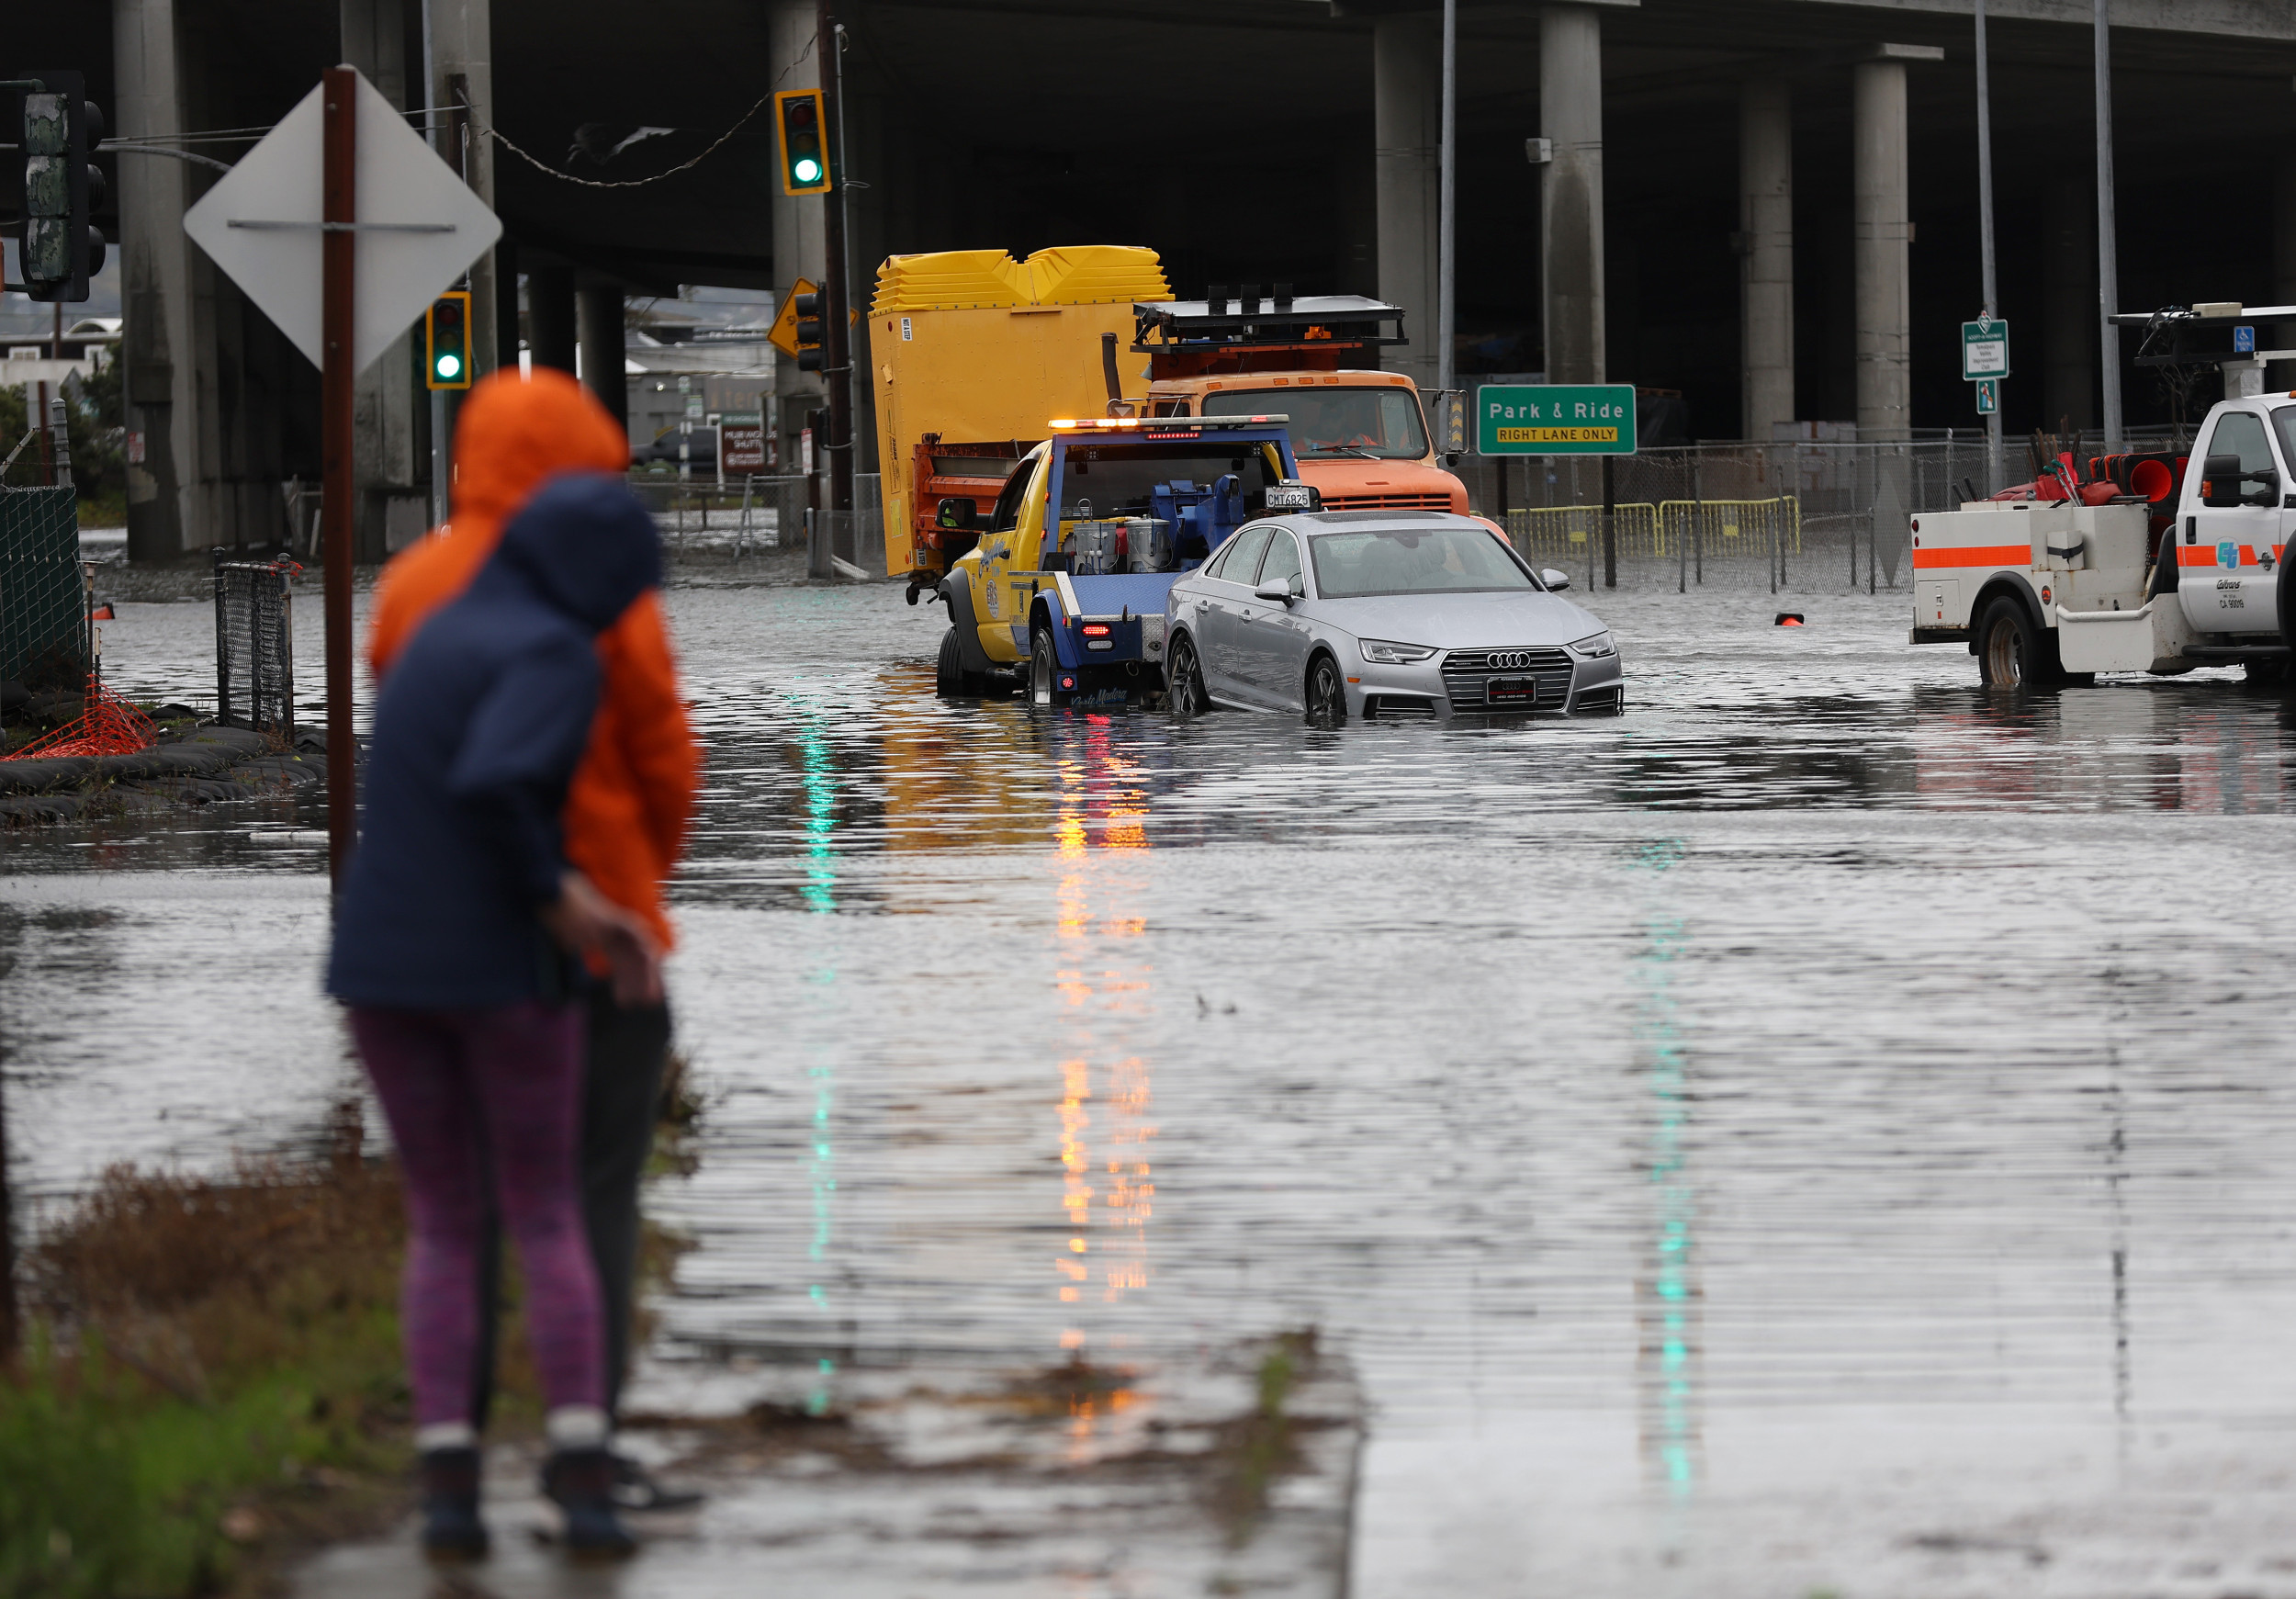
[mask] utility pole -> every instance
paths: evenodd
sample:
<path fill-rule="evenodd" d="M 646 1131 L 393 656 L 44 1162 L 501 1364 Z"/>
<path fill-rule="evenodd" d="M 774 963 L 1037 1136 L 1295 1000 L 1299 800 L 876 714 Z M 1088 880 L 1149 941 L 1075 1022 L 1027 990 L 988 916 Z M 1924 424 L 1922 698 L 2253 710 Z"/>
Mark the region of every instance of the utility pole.
<path fill-rule="evenodd" d="M 356 202 L 355 132 L 359 75 L 353 68 L 337 66 L 323 72 L 321 382 L 324 654 L 327 703 L 328 810 L 331 881 L 339 892 L 356 838 L 356 769 L 353 723 L 353 612 L 354 310 Z"/>
<path fill-rule="evenodd" d="M 428 396 L 431 441 L 432 524 L 434 527 L 445 524 L 450 512 L 451 444 L 446 393 L 440 389 L 430 389 Z M 444 158 L 447 153 L 440 126 L 433 22 L 433 0 L 422 0 L 421 32 L 426 137 Z M 459 151 L 453 163 L 460 171 Z"/>
<path fill-rule="evenodd" d="M 1998 316 L 1988 61 L 1986 0 L 1975 0 L 1975 33 L 1981 235 L 1982 316 L 1987 320 Z M 2004 487 L 2003 423 L 1998 408 L 1986 417 L 1987 462 L 1986 493 L 1998 492 Z"/>
<path fill-rule="evenodd" d="M 843 137 L 839 30 L 828 0 L 819 0 L 816 50 L 829 56 L 819 76 L 827 103 L 825 122 L 837 132 L 832 168 L 834 187 L 824 207 L 825 280 L 823 290 L 827 310 L 823 348 L 831 423 L 827 443 L 830 470 L 830 511 L 850 512 L 853 501 L 852 369 L 844 190 L 848 181 L 846 147 Z"/>
<path fill-rule="evenodd" d="M 2109 0 L 2094 0 L 2094 32 L 2100 325 L 2100 370 L 2102 400 L 2103 450 L 2110 454 L 2121 450 L 2123 426 L 2120 364 L 2120 334 L 2113 318 L 2118 309 L 2117 260 L 2111 111 Z"/>
<path fill-rule="evenodd" d="M 1439 180 L 1438 306 L 1435 333 L 1437 343 L 1437 384 L 1447 408 L 1456 382 L 1454 327 L 1456 317 L 1455 288 L 1456 265 L 1455 221 L 1457 0 L 1444 0 L 1443 14 Z"/>

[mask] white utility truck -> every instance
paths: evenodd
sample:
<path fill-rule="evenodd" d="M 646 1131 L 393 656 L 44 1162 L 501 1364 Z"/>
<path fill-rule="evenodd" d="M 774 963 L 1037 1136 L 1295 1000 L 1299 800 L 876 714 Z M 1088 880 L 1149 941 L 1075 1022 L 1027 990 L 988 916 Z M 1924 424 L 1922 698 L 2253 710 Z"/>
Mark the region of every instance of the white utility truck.
<path fill-rule="evenodd" d="M 2254 680 L 2287 677 L 2291 654 L 2281 619 L 2296 620 L 2284 552 L 2296 530 L 2296 393 L 2258 394 L 2263 353 L 2241 351 L 2236 361 L 2178 352 L 2179 365 L 2225 365 L 2227 388 L 2247 390 L 2213 407 L 2199 429 L 2192 456 L 2106 457 L 2091 464 L 2099 481 L 2080 485 L 2069 469 L 2035 486 L 2033 498 L 1964 501 L 1958 512 L 1920 513 L 1911 521 L 1914 608 L 1912 643 L 1962 643 L 1976 657 L 1985 684 L 2015 687 L 2088 681 L 2097 672 L 2179 673 L 2201 666 L 2241 664 Z M 2110 471 L 2110 458 L 2139 462 L 2134 474 Z"/>

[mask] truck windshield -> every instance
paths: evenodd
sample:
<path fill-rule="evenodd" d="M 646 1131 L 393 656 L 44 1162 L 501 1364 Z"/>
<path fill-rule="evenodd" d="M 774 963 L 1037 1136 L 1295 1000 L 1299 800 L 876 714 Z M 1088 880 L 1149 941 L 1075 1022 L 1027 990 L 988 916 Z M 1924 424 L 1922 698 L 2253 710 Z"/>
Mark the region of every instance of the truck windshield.
<path fill-rule="evenodd" d="M 1317 535 L 1310 542 L 1319 593 L 1326 599 L 1417 593 L 1536 591 L 1534 581 L 1486 529 L 1445 527 L 1420 531 L 1401 528 Z"/>
<path fill-rule="evenodd" d="M 1187 490 L 1208 491 L 1221 477 L 1237 473 L 1247 511 L 1264 508 L 1265 490 L 1279 477 L 1268 465 L 1267 447 L 1256 442 L 1223 443 L 1208 436 L 1199 440 L 1151 443 L 1075 444 L 1066 448 L 1062 465 L 1059 515 L 1060 521 L 1150 514 L 1154 490 L 1167 484 L 1185 484 Z"/>
<path fill-rule="evenodd" d="M 1397 386 L 1376 386 L 1222 390 L 1204 396 L 1200 410 L 1205 415 L 1288 414 L 1296 453 L 1303 458 L 1364 457 L 1420 459 L 1427 454 L 1426 435 L 1419 405 L 1413 392 Z"/>

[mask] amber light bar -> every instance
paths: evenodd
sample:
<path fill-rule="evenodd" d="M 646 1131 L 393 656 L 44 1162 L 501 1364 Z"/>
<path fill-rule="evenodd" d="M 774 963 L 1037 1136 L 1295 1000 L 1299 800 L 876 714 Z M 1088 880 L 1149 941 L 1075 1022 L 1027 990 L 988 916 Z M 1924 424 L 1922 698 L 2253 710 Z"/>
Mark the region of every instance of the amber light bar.
<path fill-rule="evenodd" d="M 1047 424 L 1056 431 L 1199 431 L 1286 424 L 1291 420 L 1287 413 L 1221 417 L 1172 416 L 1142 418 L 1054 419 Z"/>

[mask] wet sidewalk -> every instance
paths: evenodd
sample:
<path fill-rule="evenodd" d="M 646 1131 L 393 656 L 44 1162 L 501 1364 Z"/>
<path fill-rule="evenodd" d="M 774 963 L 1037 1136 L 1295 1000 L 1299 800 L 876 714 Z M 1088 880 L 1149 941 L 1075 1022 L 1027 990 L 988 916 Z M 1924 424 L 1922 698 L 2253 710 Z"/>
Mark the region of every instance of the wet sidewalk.
<path fill-rule="evenodd" d="M 411 1599 L 424 1595 L 715 1599 L 765 1592 L 886 1599 L 979 1592 L 1016 1599 L 1135 1599 L 1247 1593 L 1266 1599 L 1334 1599 L 1345 1592 L 1356 1465 L 1364 1431 L 1361 1394 L 1345 1364 L 1284 1340 L 1137 1372 L 1078 1364 L 1032 1371 L 950 1365 L 838 1373 L 834 1404 L 790 1368 L 655 1373 L 634 1391 L 625 1447 L 672 1481 L 709 1494 L 697 1511 L 631 1516 L 647 1547 L 625 1566 L 575 1567 L 555 1544 L 556 1514 L 535 1491 L 539 1456 L 531 1447 L 500 1447 L 490 1455 L 486 1505 L 495 1552 L 482 1564 L 434 1570 L 421 1558 L 411 1520 L 382 1539 L 334 1548 L 301 1568 L 287 1591 L 301 1599 Z"/>

